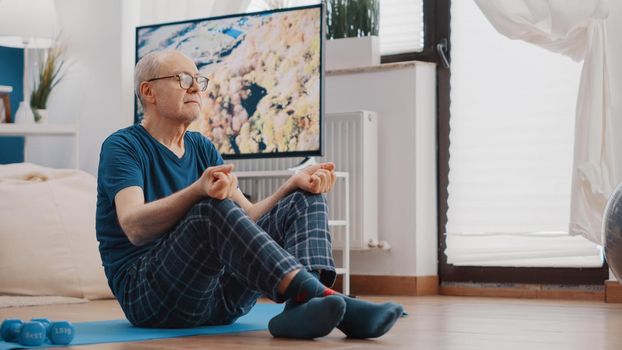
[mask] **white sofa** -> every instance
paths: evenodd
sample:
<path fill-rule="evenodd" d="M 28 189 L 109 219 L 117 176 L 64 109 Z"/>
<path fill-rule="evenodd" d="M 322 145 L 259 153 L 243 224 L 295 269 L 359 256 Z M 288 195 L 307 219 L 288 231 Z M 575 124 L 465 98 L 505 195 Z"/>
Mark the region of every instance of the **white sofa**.
<path fill-rule="evenodd" d="M 0 295 L 18 295 L 35 296 L 50 295 L 93 299 L 113 298 L 105 277 L 98 250 L 95 231 L 96 179 L 91 175 L 80 170 L 60 169 L 53 169 L 27 163 L 0 165 Z"/>

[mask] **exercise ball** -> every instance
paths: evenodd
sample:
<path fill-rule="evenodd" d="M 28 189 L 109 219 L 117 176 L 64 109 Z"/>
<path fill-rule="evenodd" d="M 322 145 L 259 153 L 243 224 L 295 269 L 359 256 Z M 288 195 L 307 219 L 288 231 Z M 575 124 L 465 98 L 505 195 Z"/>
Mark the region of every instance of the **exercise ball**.
<path fill-rule="evenodd" d="M 622 283 L 622 182 L 613 192 L 606 206 L 603 217 L 603 241 L 605 258 L 610 268 L 618 281 Z"/>

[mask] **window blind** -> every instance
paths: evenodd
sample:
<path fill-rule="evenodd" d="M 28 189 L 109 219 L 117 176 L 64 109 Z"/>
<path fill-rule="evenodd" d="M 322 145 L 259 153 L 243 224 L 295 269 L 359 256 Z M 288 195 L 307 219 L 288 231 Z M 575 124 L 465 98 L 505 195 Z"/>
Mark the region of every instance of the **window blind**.
<path fill-rule="evenodd" d="M 380 49 L 381 55 L 386 55 L 410 52 L 419 52 L 423 50 L 424 44 L 423 5 L 423 0 L 380 0 L 380 34 Z"/>

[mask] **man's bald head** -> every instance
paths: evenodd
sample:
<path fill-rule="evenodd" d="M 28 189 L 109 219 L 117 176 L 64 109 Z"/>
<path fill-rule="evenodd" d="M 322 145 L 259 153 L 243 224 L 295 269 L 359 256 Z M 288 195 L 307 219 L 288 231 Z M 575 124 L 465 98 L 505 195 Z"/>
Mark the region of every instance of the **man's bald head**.
<path fill-rule="evenodd" d="M 135 67 L 134 82 L 135 93 L 141 104 L 144 106 L 142 97 L 140 91 L 140 86 L 142 82 L 158 77 L 160 73 L 162 65 L 168 63 L 172 60 L 179 59 L 184 59 L 193 62 L 188 56 L 178 51 L 160 51 L 158 52 L 151 52 L 141 58 L 137 63 Z"/>

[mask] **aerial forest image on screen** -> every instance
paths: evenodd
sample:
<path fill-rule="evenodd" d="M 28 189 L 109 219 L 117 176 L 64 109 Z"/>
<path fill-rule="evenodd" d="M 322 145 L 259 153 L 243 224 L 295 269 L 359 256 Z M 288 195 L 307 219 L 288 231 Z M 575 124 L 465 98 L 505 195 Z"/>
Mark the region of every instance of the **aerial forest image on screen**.
<path fill-rule="evenodd" d="M 320 149 L 321 57 L 321 11 L 318 6 L 296 10 L 256 14 L 141 27 L 137 29 L 137 59 L 151 52 L 166 50 L 179 50 L 193 58 L 201 74 L 209 78 L 208 88 L 202 97 L 203 102 L 201 116 L 190 126 L 190 130 L 197 130 L 207 136 L 224 156 L 250 155 L 316 151 Z M 137 110 L 137 121 L 142 118 L 142 111 Z"/>

